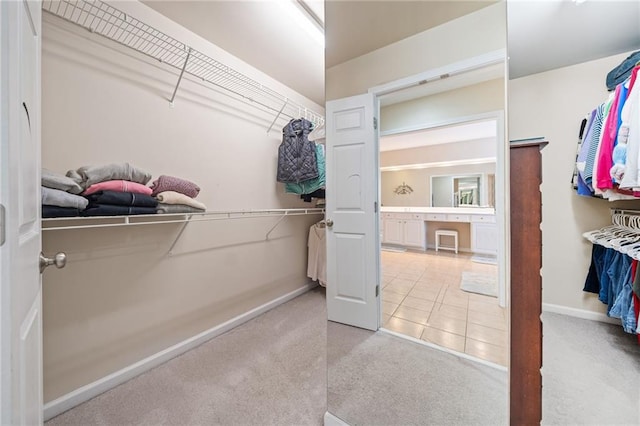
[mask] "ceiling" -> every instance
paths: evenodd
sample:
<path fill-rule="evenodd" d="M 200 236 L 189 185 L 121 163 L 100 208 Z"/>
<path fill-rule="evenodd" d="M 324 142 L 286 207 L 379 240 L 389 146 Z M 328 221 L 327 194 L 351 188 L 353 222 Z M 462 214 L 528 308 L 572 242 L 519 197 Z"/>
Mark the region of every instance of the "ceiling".
<path fill-rule="evenodd" d="M 144 4 L 185 27 L 320 105 L 324 105 L 324 47 L 313 39 L 300 25 L 296 24 L 296 17 L 289 14 L 273 0 L 253 1 L 210 1 L 174 0 L 169 1 L 141 0 Z M 308 2 L 321 9 L 323 1 L 313 0 Z"/>
<path fill-rule="evenodd" d="M 634 50 L 640 49 L 640 2 L 625 0 L 586 0 L 582 2 L 554 0 L 556 1 L 511 1 L 507 2 L 508 31 L 509 79 L 516 78 Z"/>
<path fill-rule="evenodd" d="M 247 0 L 243 1 L 213 0 L 172 0 L 168 1 L 142 0 L 145 4 L 290 87 L 320 105 L 324 105 L 324 89 L 325 49 L 298 25 L 300 20 L 287 15 L 279 5 L 283 0 Z M 640 2 L 624 0 L 587 0 L 580 3 L 568 0 L 509 0 L 507 4 L 508 24 L 508 47 L 510 79 L 640 48 Z M 323 4 L 326 18 L 326 66 L 330 67 L 492 4 L 496 1 L 464 0 L 432 1 L 400 1 L 318 0 L 306 0 L 321 16 Z M 442 85 L 441 90 L 450 90 L 453 80 Z M 398 98 L 385 101 L 394 102 L 403 100 L 400 93 Z"/>
<path fill-rule="evenodd" d="M 447 22 L 495 3 L 497 0 L 487 1 L 442 0 L 426 1 L 327 1 L 325 6 L 326 48 L 326 68 L 331 67 Z"/>

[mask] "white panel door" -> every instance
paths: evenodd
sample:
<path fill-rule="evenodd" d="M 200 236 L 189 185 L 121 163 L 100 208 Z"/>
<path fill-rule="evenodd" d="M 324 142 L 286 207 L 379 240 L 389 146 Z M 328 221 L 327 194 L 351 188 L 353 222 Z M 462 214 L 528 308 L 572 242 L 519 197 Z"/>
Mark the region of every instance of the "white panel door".
<path fill-rule="evenodd" d="M 38 260 L 41 247 L 40 228 L 40 43 L 41 11 L 39 1 L 0 1 L 0 66 L 2 102 L 1 106 L 2 150 L 0 155 L 1 169 L 0 201 L 5 212 L 2 226 L 5 238 L 0 246 L 1 262 L 0 312 L 2 339 L 0 358 L 2 365 L 1 424 L 30 425 L 42 424 L 42 294 Z"/>
<path fill-rule="evenodd" d="M 379 243 L 377 206 L 378 192 L 378 154 L 377 131 L 374 127 L 374 118 L 377 114 L 377 99 L 371 93 L 327 102 L 326 139 L 327 157 L 326 177 L 327 189 L 326 209 L 327 231 L 327 308 L 329 320 L 377 331 L 379 322 L 379 299 L 377 287 L 379 283 Z"/>

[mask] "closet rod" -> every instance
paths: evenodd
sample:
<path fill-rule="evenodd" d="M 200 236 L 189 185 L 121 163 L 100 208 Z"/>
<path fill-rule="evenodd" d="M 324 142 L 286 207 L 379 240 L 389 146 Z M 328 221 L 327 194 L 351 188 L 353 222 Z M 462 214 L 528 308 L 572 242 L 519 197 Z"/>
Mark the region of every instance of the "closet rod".
<path fill-rule="evenodd" d="M 282 94 L 263 85 L 243 74 L 164 33 L 99 0 L 43 0 L 42 9 L 51 14 L 159 61 L 201 80 L 235 95 L 241 100 L 250 102 L 262 107 L 268 111 L 290 119 L 299 118 L 299 112 L 303 109 L 308 112 L 307 119 L 317 125 L 325 123 L 323 115 L 309 110 L 302 105 L 292 101 Z M 280 110 L 284 102 L 284 107 Z"/>

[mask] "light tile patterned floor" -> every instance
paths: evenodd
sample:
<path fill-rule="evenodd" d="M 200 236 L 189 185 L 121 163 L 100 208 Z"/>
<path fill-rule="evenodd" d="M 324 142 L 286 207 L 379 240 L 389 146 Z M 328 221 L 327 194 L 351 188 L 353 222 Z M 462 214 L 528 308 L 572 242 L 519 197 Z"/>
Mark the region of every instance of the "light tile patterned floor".
<path fill-rule="evenodd" d="M 466 271 L 491 274 L 497 274 L 497 266 L 472 262 L 470 255 L 429 251 L 425 253 L 407 252 L 402 253 L 381 251 L 383 281 L 382 297 L 383 309 L 383 326 L 388 329 L 499 364 L 506 366 L 508 357 L 507 312 L 498 305 L 498 298 L 465 292 L 459 289 L 462 272 Z"/>

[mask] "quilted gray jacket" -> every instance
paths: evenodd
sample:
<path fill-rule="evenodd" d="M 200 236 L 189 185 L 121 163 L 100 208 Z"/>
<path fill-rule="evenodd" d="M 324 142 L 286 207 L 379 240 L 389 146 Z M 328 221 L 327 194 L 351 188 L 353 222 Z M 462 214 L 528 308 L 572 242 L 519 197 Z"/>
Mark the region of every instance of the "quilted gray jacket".
<path fill-rule="evenodd" d="M 277 181 L 287 183 L 297 183 L 318 177 L 318 173 L 315 144 L 314 142 L 308 140 L 308 136 L 314 125 L 308 120 L 302 118 L 300 119 L 292 119 L 283 129 L 283 140 L 279 147 L 278 156 Z"/>

